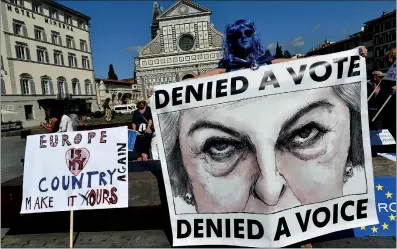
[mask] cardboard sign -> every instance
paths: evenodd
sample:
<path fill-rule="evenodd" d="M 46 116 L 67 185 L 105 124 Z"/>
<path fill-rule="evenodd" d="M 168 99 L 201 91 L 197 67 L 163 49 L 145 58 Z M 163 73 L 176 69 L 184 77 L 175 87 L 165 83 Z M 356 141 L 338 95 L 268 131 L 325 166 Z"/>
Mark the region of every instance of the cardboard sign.
<path fill-rule="evenodd" d="M 380 139 L 382 143 L 382 145 L 391 145 L 396 144 L 394 139 L 392 135 L 389 131 L 390 130 L 384 129 L 383 130 L 379 130 L 378 133 Z"/>
<path fill-rule="evenodd" d="M 128 178 L 127 127 L 114 128 L 95 130 L 27 136 L 23 181 L 23 197 L 21 209 L 21 213 L 33 213 L 96 209 L 119 208 L 128 207 Z"/>
<path fill-rule="evenodd" d="M 357 54 L 358 49 L 264 66 L 255 70 L 247 69 L 171 84 L 156 86 L 151 101 L 152 110 L 168 202 L 173 235 L 173 246 L 220 245 L 259 247 L 282 247 L 333 232 L 352 228 L 377 224 L 368 120 L 365 59 Z"/>

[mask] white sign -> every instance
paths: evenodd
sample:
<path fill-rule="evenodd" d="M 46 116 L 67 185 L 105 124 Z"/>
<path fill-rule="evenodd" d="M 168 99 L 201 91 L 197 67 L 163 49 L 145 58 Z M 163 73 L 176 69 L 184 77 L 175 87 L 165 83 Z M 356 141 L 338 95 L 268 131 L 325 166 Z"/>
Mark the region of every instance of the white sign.
<path fill-rule="evenodd" d="M 23 184 L 23 196 L 21 213 L 55 212 L 60 211 L 117 208 L 123 208 L 128 207 L 128 157 L 127 146 L 128 132 L 127 127 L 119 127 L 106 129 L 61 133 L 57 133 L 28 136 L 26 145 Z"/>
<path fill-rule="evenodd" d="M 382 145 L 391 145 L 396 144 L 394 139 L 390 132 L 388 131 L 390 130 L 385 129 L 381 130 L 378 134 L 379 134 L 379 137 L 382 143 Z"/>
<path fill-rule="evenodd" d="M 394 62 L 392 66 L 389 69 L 383 79 L 384 80 L 396 81 L 396 62 Z"/>
<path fill-rule="evenodd" d="M 259 247 L 282 247 L 336 231 L 370 225 L 378 223 L 375 202 L 366 95 L 366 61 L 354 50 L 260 67 L 254 71 L 249 69 L 155 87 L 151 103 L 168 202 L 173 235 L 173 246 L 220 245 Z"/>

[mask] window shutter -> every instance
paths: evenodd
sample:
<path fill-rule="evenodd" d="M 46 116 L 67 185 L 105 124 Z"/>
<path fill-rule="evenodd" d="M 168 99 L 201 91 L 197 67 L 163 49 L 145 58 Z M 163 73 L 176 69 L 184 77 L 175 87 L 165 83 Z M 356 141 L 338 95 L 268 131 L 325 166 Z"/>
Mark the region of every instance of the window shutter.
<path fill-rule="evenodd" d="M 28 35 L 26 25 L 22 25 L 23 36 L 28 37 Z"/>
<path fill-rule="evenodd" d="M 87 69 L 90 69 L 90 66 L 89 59 L 87 59 Z"/>
<path fill-rule="evenodd" d="M 16 44 L 15 47 L 16 58 L 20 58 L 18 54 L 19 54 L 18 51 L 18 47 Z"/>
<path fill-rule="evenodd" d="M 72 45 L 75 50 L 76 48 L 75 41 L 76 40 L 72 39 Z"/>
<path fill-rule="evenodd" d="M 49 58 L 48 52 L 46 49 L 45 54 L 46 63 L 50 63 Z"/>
<path fill-rule="evenodd" d="M 46 34 L 44 30 L 42 30 L 42 35 L 43 41 L 47 41 L 47 39 Z"/>
<path fill-rule="evenodd" d="M 52 80 L 49 80 L 49 90 L 51 95 L 54 95 L 54 91 L 53 84 Z"/>
<path fill-rule="evenodd" d="M 63 54 L 60 55 L 61 59 L 61 64 L 64 65 L 64 59 Z"/>
<path fill-rule="evenodd" d="M 21 77 L 20 82 L 21 94 L 24 95 L 25 95 L 23 83 L 23 79 Z"/>
<path fill-rule="evenodd" d="M 68 86 L 68 82 L 66 81 L 64 81 L 64 89 L 65 87 L 64 91 L 65 89 L 65 94 L 68 94 L 69 92 Z"/>
<path fill-rule="evenodd" d="M 59 43 L 62 47 L 62 39 L 60 35 L 58 36 L 59 40 Z"/>
<path fill-rule="evenodd" d="M 35 81 L 34 83 L 33 79 L 29 79 L 29 83 L 30 89 L 31 90 L 30 94 L 36 94 L 35 85 Z"/>
<path fill-rule="evenodd" d="M 19 0 L 20 2 L 20 6 L 24 7 L 24 0 Z"/>
<path fill-rule="evenodd" d="M 78 95 L 81 95 L 81 85 L 79 81 L 77 84 L 77 91 Z"/>
<path fill-rule="evenodd" d="M 76 69 L 78 66 L 77 62 L 77 58 L 75 57 L 73 57 L 75 64 Z"/>
<path fill-rule="evenodd" d="M 27 60 L 31 60 L 30 54 L 30 50 L 27 46 L 26 48 Z"/>
<path fill-rule="evenodd" d="M 16 34 L 16 23 L 13 22 L 13 33 Z"/>
<path fill-rule="evenodd" d="M 45 81 L 46 80 L 42 79 L 41 80 L 42 94 L 45 95 L 46 94 L 45 91 Z"/>
<path fill-rule="evenodd" d="M 37 56 L 37 61 L 40 62 L 39 59 L 39 50 L 37 48 L 36 52 Z"/>

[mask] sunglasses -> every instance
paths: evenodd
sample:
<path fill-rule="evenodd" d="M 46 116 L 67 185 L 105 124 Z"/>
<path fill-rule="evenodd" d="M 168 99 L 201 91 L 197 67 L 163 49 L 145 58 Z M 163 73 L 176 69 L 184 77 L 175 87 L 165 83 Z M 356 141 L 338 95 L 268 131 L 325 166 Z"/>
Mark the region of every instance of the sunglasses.
<path fill-rule="evenodd" d="M 252 37 L 254 33 L 254 30 L 250 29 L 246 29 L 248 30 L 243 31 L 245 32 L 237 31 L 233 34 L 234 39 L 238 39 L 242 37 L 243 37 L 243 35 L 246 37 Z"/>

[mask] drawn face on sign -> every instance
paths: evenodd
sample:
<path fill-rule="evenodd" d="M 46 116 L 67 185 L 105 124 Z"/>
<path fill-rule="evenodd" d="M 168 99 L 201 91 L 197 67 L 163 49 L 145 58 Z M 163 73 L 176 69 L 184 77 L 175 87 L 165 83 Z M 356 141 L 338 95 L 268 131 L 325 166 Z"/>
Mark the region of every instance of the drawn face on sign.
<path fill-rule="evenodd" d="M 269 213 L 304 204 L 319 202 L 342 196 L 344 181 L 349 160 L 349 149 L 351 145 L 351 112 L 346 102 L 336 95 L 331 87 L 313 90 L 290 93 L 281 98 L 276 95 L 245 100 L 214 106 L 192 109 L 182 112 L 179 118 L 179 149 L 190 184 L 198 212 L 246 212 Z"/>

